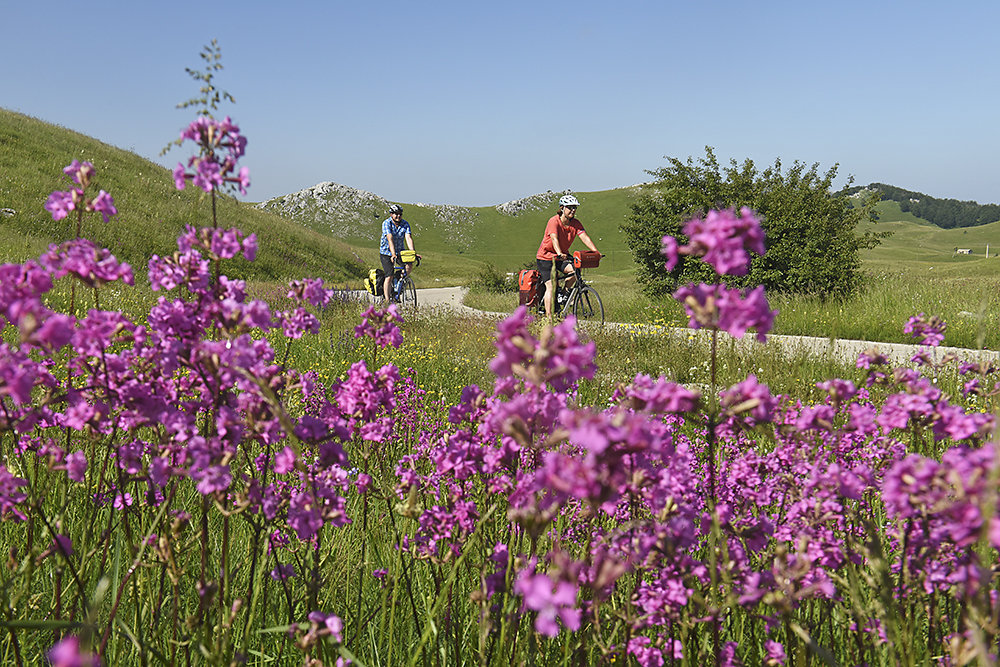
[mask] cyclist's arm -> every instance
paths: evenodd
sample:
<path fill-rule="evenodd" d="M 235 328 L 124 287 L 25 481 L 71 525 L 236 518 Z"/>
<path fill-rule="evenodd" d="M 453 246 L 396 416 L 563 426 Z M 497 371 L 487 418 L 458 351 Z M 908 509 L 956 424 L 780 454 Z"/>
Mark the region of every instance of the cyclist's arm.
<path fill-rule="evenodd" d="M 578 236 L 581 240 L 590 250 L 595 252 L 599 252 L 595 245 L 588 235 L 585 231 L 580 231 Z"/>
<path fill-rule="evenodd" d="M 405 237 L 405 242 L 408 249 L 415 252 L 415 250 L 411 234 L 406 232 Z"/>
<path fill-rule="evenodd" d="M 563 252 L 559 243 L 558 236 L 555 232 L 551 232 L 550 236 L 552 240 L 554 255 L 559 256 L 563 254 Z"/>
<path fill-rule="evenodd" d="M 389 251 L 389 255 L 391 258 L 395 258 L 397 253 L 394 244 L 392 233 L 388 233 L 385 235 L 388 242 Z"/>

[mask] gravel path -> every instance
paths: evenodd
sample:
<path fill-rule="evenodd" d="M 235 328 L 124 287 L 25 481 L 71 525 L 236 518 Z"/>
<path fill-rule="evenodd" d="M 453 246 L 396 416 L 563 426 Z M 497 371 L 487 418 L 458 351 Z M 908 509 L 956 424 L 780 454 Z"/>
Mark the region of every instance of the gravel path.
<path fill-rule="evenodd" d="M 830 357 L 842 363 L 854 363 L 861 352 L 874 350 L 884 355 L 895 365 L 907 364 L 911 358 L 921 347 L 915 345 L 803 336 L 779 335 L 767 335 L 768 347 L 777 347 L 790 356 L 796 356 L 803 353 L 818 357 Z M 418 289 L 417 294 L 418 307 L 422 310 L 426 308 L 450 310 L 464 314 L 495 318 L 505 317 L 510 313 L 494 313 L 481 311 L 465 306 L 462 302 L 468 288 L 453 287 Z M 676 343 L 697 344 L 707 344 L 710 340 L 710 333 L 702 330 L 641 325 L 607 323 L 606 327 L 616 327 L 628 332 L 639 332 L 663 336 Z M 989 350 L 973 350 L 964 348 L 938 347 L 932 352 L 938 360 L 951 353 L 963 361 L 1000 363 L 1000 352 Z M 726 334 L 720 334 L 720 344 L 730 341 L 738 347 L 749 347 L 759 345 L 754 334 L 748 334 L 741 339 L 733 339 Z"/>

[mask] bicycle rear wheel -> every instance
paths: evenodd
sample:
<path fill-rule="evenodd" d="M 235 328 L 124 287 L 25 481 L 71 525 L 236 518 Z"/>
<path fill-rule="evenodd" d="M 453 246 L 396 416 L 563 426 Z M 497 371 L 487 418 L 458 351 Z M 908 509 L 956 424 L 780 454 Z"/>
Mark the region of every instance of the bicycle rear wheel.
<path fill-rule="evenodd" d="M 578 320 L 592 321 L 603 325 L 604 321 L 604 309 L 599 295 L 596 290 L 586 285 L 578 294 L 573 303 L 572 313 Z"/>
<path fill-rule="evenodd" d="M 406 276 L 403 280 L 399 294 L 399 301 L 401 306 L 415 308 L 417 304 L 416 291 L 415 285 L 410 277 Z"/>

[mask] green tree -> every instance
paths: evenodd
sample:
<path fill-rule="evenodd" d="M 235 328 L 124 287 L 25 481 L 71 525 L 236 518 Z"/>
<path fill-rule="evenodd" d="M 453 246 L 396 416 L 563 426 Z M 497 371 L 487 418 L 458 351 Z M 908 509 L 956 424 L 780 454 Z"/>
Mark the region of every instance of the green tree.
<path fill-rule="evenodd" d="M 661 295 L 674 289 L 680 283 L 713 279 L 705 263 L 683 257 L 674 271 L 667 273 L 661 253 L 662 236 L 673 235 L 686 244 L 681 228 L 688 219 L 704 215 L 708 210 L 747 207 L 755 211 L 765 229 L 767 253 L 762 257 L 753 256 L 748 276 L 724 278 L 732 286 L 764 285 L 766 289 L 824 296 L 846 295 L 857 289 L 861 280 L 860 249 L 874 247 L 885 234 L 857 231 L 858 223 L 876 220 L 875 206 L 880 196 L 875 192 L 849 197 L 844 191 L 830 192 L 837 170 L 836 165 L 821 174 L 816 163 L 809 168 L 797 161 L 783 174 L 780 159 L 761 173 L 749 158 L 739 165 L 734 159 L 722 169 L 711 147 L 706 147 L 706 156 L 696 161 L 667 158 L 669 165 L 648 172 L 656 179 L 632 206 L 631 212 L 621 229 L 638 265 L 637 279 L 649 295 Z"/>

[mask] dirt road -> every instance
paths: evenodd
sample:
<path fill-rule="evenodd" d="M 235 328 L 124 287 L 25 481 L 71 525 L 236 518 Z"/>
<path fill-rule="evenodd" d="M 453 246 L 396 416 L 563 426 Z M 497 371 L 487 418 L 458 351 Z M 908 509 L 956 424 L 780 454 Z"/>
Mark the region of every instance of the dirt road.
<path fill-rule="evenodd" d="M 766 342 L 769 347 L 778 347 L 789 356 L 796 356 L 803 353 L 818 357 L 828 357 L 843 363 L 854 363 L 862 351 L 875 350 L 884 355 L 895 365 L 907 364 L 920 347 L 913 345 L 803 336 L 769 335 Z M 491 318 L 502 318 L 510 313 L 490 313 L 469 308 L 462 303 L 467 287 L 418 289 L 417 296 L 420 311 L 426 308 L 451 310 L 465 314 L 473 314 Z M 707 345 L 711 336 L 707 331 L 678 328 L 608 323 L 606 327 L 620 328 L 625 331 L 664 336 L 676 343 Z M 934 356 L 939 359 L 950 353 L 965 361 L 1000 363 L 1000 352 L 988 350 L 973 350 L 962 348 L 941 347 L 933 349 Z M 748 334 L 741 339 L 734 339 L 723 333 L 719 342 L 724 343 L 730 342 L 740 348 L 760 345 L 753 334 Z"/>

